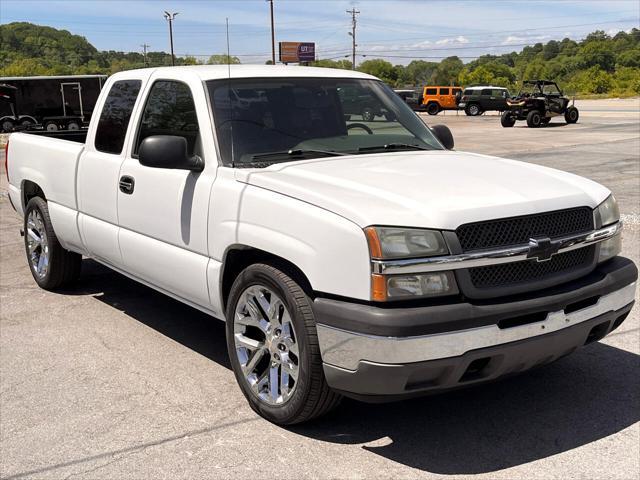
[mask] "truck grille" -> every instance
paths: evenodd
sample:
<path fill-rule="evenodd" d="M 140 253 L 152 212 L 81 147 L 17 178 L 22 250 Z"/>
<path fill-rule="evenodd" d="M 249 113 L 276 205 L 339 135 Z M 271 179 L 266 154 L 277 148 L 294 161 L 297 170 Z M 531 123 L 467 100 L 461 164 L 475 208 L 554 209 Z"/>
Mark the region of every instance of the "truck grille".
<path fill-rule="evenodd" d="M 555 255 L 550 260 L 543 262 L 537 262 L 528 260 L 503 264 L 473 268 L 469 269 L 470 278 L 474 288 L 483 289 L 515 285 L 523 283 L 545 280 L 557 274 L 581 269 L 590 265 L 593 260 L 595 246 L 590 246 Z"/>
<path fill-rule="evenodd" d="M 528 244 L 530 238 L 539 236 L 554 238 L 562 237 L 589 231 L 594 228 L 593 217 L 593 211 L 587 207 L 576 208 L 533 215 L 466 224 L 459 227 L 456 231 L 457 236 L 463 251 L 467 251 L 505 246 Z"/>

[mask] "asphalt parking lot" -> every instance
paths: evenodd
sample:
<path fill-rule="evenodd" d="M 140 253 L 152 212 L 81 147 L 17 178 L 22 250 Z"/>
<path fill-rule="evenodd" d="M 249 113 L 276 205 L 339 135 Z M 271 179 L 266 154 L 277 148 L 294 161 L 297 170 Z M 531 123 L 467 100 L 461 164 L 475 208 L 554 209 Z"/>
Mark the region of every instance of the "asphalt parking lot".
<path fill-rule="evenodd" d="M 28 478 L 428 478 L 473 475 L 491 479 L 639 478 L 640 472 L 640 316 L 638 306 L 619 329 L 607 338 L 551 365 L 499 383 L 449 394 L 384 405 L 369 405 L 346 400 L 335 413 L 312 424 L 285 429 L 266 422 L 251 411 L 236 384 L 227 357 L 222 323 L 86 259 L 81 282 L 75 288 L 54 294 L 37 288 L 28 270 L 18 229 L 21 222 L 8 204 L 3 166 L 0 206 L 0 475 L 1 479 Z M 591 178 L 608 186 L 618 198 L 625 223 L 624 254 L 640 263 L 640 100 L 582 103 L 580 124 L 529 129 L 520 122 L 514 129 L 503 129 L 496 114 L 473 118 L 451 113 L 425 118 L 429 124 L 445 123 L 453 130 L 457 149 L 503 156 L 559 168 Z"/>

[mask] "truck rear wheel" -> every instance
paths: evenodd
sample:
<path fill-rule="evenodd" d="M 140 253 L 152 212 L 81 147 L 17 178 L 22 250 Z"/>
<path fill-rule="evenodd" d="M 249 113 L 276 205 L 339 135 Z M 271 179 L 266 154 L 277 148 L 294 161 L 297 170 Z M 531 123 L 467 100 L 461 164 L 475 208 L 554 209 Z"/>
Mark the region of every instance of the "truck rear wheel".
<path fill-rule="evenodd" d="M 50 132 L 54 132 L 59 130 L 59 126 L 58 126 L 57 122 L 53 121 L 49 121 L 45 123 L 44 128 L 45 130 Z"/>
<path fill-rule="evenodd" d="M 501 125 L 506 128 L 514 127 L 516 120 L 515 116 L 510 113 L 512 112 L 506 111 L 501 114 Z"/>
<path fill-rule="evenodd" d="M 232 367 L 242 392 L 254 411 L 271 422 L 282 425 L 301 423 L 322 415 L 338 405 L 341 396 L 330 389 L 325 380 L 314 317 L 311 307 L 311 300 L 298 283 L 278 267 L 266 264 L 254 264 L 242 271 L 232 286 L 227 304 L 226 339 Z"/>
<path fill-rule="evenodd" d="M 528 113 L 527 118 L 527 123 L 528 127 L 532 128 L 536 128 L 540 126 L 542 122 L 542 117 L 540 113 L 536 110 L 533 110 Z"/>
<path fill-rule="evenodd" d="M 53 229 L 50 218 L 46 201 L 39 197 L 34 197 L 28 203 L 25 211 L 24 222 L 24 237 L 25 249 L 31 273 L 37 284 L 43 289 L 52 290 L 70 284 L 80 276 L 82 258 L 80 254 L 68 251 L 61 246 Z"/>

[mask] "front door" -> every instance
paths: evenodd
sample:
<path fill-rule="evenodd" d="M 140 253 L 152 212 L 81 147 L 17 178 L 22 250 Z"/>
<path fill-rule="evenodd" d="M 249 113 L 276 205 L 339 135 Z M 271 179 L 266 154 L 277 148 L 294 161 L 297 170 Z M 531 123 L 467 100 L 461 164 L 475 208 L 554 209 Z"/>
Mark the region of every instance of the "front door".
<path fill-rule="evenodd" d="M 194 81 L 191 85 L 182 81 L 158 79 L 151 83 L 144 107 L 138 116 L 135 134 L 120 172 L 120 179 L 123 186 L 118 193 L 119 243 L 126 269 L 129 273 L 181 298 L 205 307 L 209 304 L 206 274 L 209 259 L 207 243 L 207 225 L 210 192 L 217 168 L 217 160 L 214 147 L 203 143 L 213 137 L 202 133 L 211 129 L 204 90 L 201 82 Z M 199 155 L 205 162 L 205 168 L 201 173 L 184 170 L 148 167 L 140 164 L 137 158 L 138 149 L 143 139 L 156 135 L 171 135 L 185 137 L 190 155 Z"/>

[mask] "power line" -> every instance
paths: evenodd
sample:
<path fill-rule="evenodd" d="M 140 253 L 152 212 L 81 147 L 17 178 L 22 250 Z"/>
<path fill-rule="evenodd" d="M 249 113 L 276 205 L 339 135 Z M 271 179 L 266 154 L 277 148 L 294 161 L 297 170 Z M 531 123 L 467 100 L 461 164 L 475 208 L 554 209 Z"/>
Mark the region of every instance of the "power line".
<path fill-rule="evenodd" d="M 145 43 L 140 46 L 143 48 L 143 61 L 144 67 L 147 67 L 147 49 L 151 46 Z"/>

